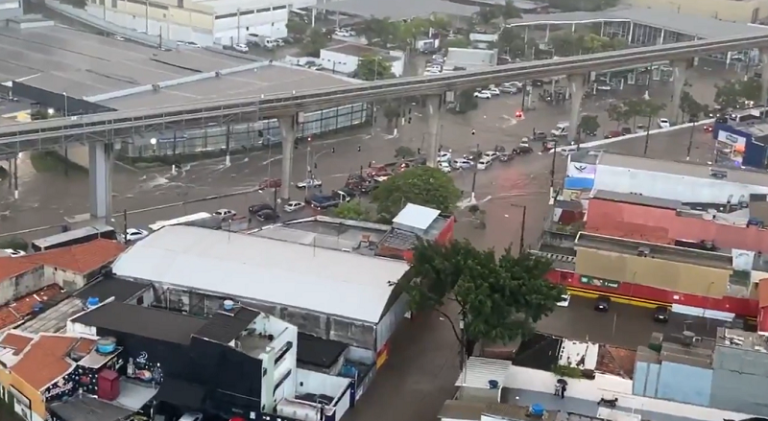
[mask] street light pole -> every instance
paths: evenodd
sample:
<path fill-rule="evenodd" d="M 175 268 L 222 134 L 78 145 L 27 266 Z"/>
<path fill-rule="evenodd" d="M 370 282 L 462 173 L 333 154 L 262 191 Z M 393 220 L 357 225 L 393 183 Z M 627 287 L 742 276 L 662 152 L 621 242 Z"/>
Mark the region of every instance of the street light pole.
<path fill-rule="evenodd" d="M 692 120 L 692 125 L 689 137 L 689 140 L 687 148 L 687 153 L 686 160 L 690 160 L 690 158 L 692 147 L 692 143 L 695 129 L 697 121 L 697 117 Z"/>
<path fill-rule="evenodd" d="M 525 248 L 525 234 L 526 220 L 527 206 L 523 205 L 511 204 L 512 207 L 518 208 L 522 208 L 522 213 L 520 230 L 519 249 L 519 255 L 523 255 Z"/>

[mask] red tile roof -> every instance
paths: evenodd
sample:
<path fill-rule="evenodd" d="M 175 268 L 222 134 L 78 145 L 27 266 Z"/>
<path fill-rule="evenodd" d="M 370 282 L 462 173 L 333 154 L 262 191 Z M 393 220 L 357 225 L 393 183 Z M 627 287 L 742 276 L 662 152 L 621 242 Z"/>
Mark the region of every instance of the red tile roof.
<path fill-rule="evenodd" d="M 10 278 L 40 266 L 50 266 L 81 274 L 87 274 L 109 263 L 115 259 L 125 250 L 125 246 L 118 242 L 102 239 L 96 240 L 86 243 L 19 257 L 0 257 L 0 281 Z"/>
<path fill-rule="evenodd" d="M 23 354 L 19 361 L 10 367 L 10 370 L 34 389 L 41 390 L 62 376 L 69 372 L 73 365 L 67 356 L 74 347 L 79 351 L 92 349 L 96 341 L 89 339 L 60 335 L 41 334 L 32 343 Z"/>
<path fill-rule="evenodd" d="M 5 334 L 0 341 L 0 346 L 8 348 L 14 349 L 13 355 L 20 355 L 34 339 L 34 337 L 23 335 L 12 331 Z"/>
<path fill-rule="evenodd" d="M 28 317 L 33 311 L 36 304 L 42 302 L 46 301 L 62 293 L 63 289 L 58 284 L 51 284 L 33 293 L 20 298 L 10 303 L 0 307 L 0 330 L 5 329 L 22 321 Z"/>
<path fill-rule="evenodd" d="M 598 360 L 596 366 L 596 370 L 602 372 L 619 376 L 626 378 L 632 378 L 634 370 L 636 355 L 636 351 L 607 345 L 600 345 L 598 352 Z"/>
<path fill-rule="evenodd" d="M 594 233 L 663 244 L 674 244 L 674 240 L 711 241 L 717 246 L 721 248 L 768 252 L 768 230 L 762 230 L 755 227 L 742 227 L 718 223 L 698 218 L 677 216 L 675 210 L 657 208 L 597 199 L 591 199 L 589 205 L 589 211 L 585 230 Z"/>

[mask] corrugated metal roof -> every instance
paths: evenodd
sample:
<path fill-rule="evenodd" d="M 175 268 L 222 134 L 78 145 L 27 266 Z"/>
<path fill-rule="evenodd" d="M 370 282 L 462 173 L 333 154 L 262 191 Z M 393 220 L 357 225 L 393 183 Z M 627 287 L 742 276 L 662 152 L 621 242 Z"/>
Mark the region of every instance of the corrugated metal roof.
<path fill-rule="evenodd" d="M 475 388 L 489 389 L 489 380 L 496 380 L 499 384 L 499 388 L 503 387 L 504 379 L 513 363 L 509 361 L 476 357 L 470 357 L 467 361 L 465 368 L 454 385 Z"/>
<path fill-rule="evenodd" d="M 393 289 L 387 283 L 399 280 L 408 269 L 408 264 L 404 262 L 309 246 L 247 235 L 186 226 L 171 226 L 157 232 L 133 246 L 115 262 L 113 269 L 114 275 L 163 283 L 173 287 L 196 290 L 210 294 L 283 305 L 373 323 L 378 322 Z"/>
<path fill-rule="evenodd" d="M 431 208 L 409 203 L 405 207 L 393 220 L 393 225 L 399 225 L 402 227 L 412 227 L 422 231 L 427 229 L 439 215 L 439 211 Z"/>

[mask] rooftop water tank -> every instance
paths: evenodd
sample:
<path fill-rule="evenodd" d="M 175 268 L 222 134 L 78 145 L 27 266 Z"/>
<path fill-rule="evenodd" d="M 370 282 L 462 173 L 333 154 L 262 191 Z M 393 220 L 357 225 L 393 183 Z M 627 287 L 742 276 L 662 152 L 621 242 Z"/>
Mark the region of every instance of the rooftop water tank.
<path fill-rule="evenodd" d="M 116 348 L 116 339 L 112 337 L 103 337 L 97 340 L 96 349 L 97 353 L 101 354 L 106 355 L 110 354 L 114 352 Z"/>
<path fill-rule="evenodd" d="M 489 380 L 488 383 L 489 388 L 494 390 L 499 388 L 499 382 L 496 380 Z"/>
<path fill-rule="evenodd" d="M 545 412 L 545 411 L 544 407 L 540 404 L 536 403 L 536 404 L 531 405 L 529 411 L 529 415 L 532 417 L 543 417 Z"/>
<path fill-rule="evenodd" d="M 89 309 L 91 309 L 99 305 L 100 303 L 100 301 L 98 297 L 89 297 L 86 302 L 86 307 Z"/>
<path fill-rule="evenodd" d="M 223 303 L 223 309 L 228 311 L 233 310 L 235 304 L 234 301 L 230 300 L 225 300 Z"/>

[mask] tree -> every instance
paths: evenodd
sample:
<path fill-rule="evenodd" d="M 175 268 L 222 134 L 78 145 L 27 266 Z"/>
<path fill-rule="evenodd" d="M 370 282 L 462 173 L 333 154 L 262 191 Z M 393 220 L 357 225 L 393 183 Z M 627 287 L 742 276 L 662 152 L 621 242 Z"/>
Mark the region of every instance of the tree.
<path fill-rule="evenodd" d="M 321 29 L 317 28 L 313 28 L 309 30 L 309 31 L 303 43 L 302 48 L 303 53 L 309 56 L 315 57 L 319 57 L 320 51 L 327 46 L 328 42 L 328 38 Z"/>
<path fill-rule="evenodd" d="M 583 115 L 579 123 L 578 127 L 579 133 L 590 134 L 595 134 L 599 130 L 600 126 L 597 115 Z"/>
<path fill-rule="evenodd" d="M 398 38 L 401 32 L 400 27 L 401 23 L 391 21 L 389 18 L 378 18 L 372 17 L 361 24 L 358 31 L 366 40 L 371 45 L 379 46 L 386 48 L 390 45 L 398 43 Z"/>
<path fill-rule="evenodd" d="M 514 27 L 506 27 L 498 34 L 497 42 L 500 52 L 506 52 L 510 58 L 519 58 L 524 56 L 526 52 L 526 46 L 524 38 Z"/>
<path fill-rule="evenodd" d="M 287 31 L 289 35 L 296 38 L 303 39 L 307 34 L 309 30 L 310 26 L 302 20 L 294 19 L 289 19 L 286 24 Z"/>
<path fill-rule="evenodd" d="M 582 41 L 580 37 L 570 32 L 562 32 L 554 34 L 550 38 L 549 43 L 554 51 L 554 55 L 561 57 L 573 56 L 579 54 L 582 48 Z"/>
<path fill-rule="evenodd" d="M 389 101 L 383 105 L 383 114 L 387 121 L 387 124 L 391 124 L 394 121 L 399 118 L 401 114 L 401 110 L 399 104 L 392 101 Z"/>
<path fill-rule="evenodd" d="M 762 90 L 762 84 L 759 79 L 751 78 L 745 81 L 732 80 L 721 84 L 715 84 L 716 92 L 714 102 L 722 109 L 731 109 L 740 108 L 745 101 L 759 101 Z"/>
<path fill-rule="evenodd" d="M 398 24 L 399 33 L 397 38 L 404 47 L 413 47 L 415 43 L 420 37 L 428 35 L 429 29 L 431 26 L 431 21 L 423 18 L 414 18 L 406 22 Z"/>
<path fill-rule="evenodd" d="M 364 206 L 360 200 L 354 200 L 340 204 L 333 212 L 334 216 L 343 219 L 361 221 L 372 221 L 373 219 L 371 213 Z"/>
<path fill-rule="evenodd" d="M 369 55 L 365 55 L 358 60 L 357 77 L 362 80 L 371 81 L 385 79 L 392 76 L 392 68 L 391 63 L 379 56 Z"/>
<path fill-rule="evenodd" d="M 405 146 L 399 146 L 395 151 L 395 158 L 399 158 L 404 159 L 412 158 L 416 156 L 416 150 L 415 152 L 412 148 Z"/>
<path fill-rule="evenodd" d="M 637 127 L 635 123 L 638 117 L 647 118 L 649 121 L 658 116 L 663 111 L 667 108 L 665 103 L 659 103 L 644 99 L 640 99 L 630 99 L 623 101 L 623 105 L 627 112 L 633 120 L 633 126 Z M 650 128 L 650 124 L 648 128 Z"/>
<path fill-rule="evenodd" d="M 463 353 L 471 355 L 476 342 L 482 340 L 507 343 L 519 338 L 524 338 L 534 332 L 535 324 L 553 311 L 565 292 L 561 286 L 548 282 L 545 277 L 551 266 L 551 261 L 526 253 L 514 257 L 509 249 L 498 259 L 493 249 L 479 250 L 467 241 L 454 240 L 445 245 L 421 241 L 414 247 L 411 274 L 416 281 L 405 285 L 405 293 L 409 296 L 412 309 L 416 311 L 439 311 L 449 322 Z M 443 308 L 447 302 L 455 302 L 459 308 L 459 316 L 463 324 L 463 334 Z"/>
<path fill-rule="evenodd" d="M 506 0 L 503 5 L 498 5 L 497 8 L 499 9 L 498 14 L 505 22 L 512 19 L 517 19 L 522 17 L 520 10 L 516 7 L 512 1 Z"/>
<path fill-rule="evenodd" d="M 446 48 L 468 48 L 472 45 L 469 39 L 464 37 L 455 37 L 453 38 L 449 38 L 442 42 L 441 43 L 441 47 Z"/>
<path fill-rule="evenodd" d="M 436 168 L 425 166 L 420 166 L 396 174 L 385 181 L 372 193 L 372 201 L 377 204 L 377 213 L 388 219 L 393 218 L 409 203 L 425 206 L 448 213 L 454 209 L 461 197 L 461 193 L 455 185 L 449 175 Z"/>
<path fill-rule="evenodd" d="M 474 97 L 474 90 L 468 89 L 460 91 L 456 98 L 456 103 L 453 111 L 458 114 L 463 114 L 474 110 L 478 108 L 478 103 L 477 98 Z"/>
<path fill-rule="evenodd" d="M 548 0 L 547 2 L 551 8 L 560 10 L 564 12 L 585 11 L 589 12 L 600 11 L 615 7 L 619 4 L 619 0 Z"/>
<path fill-rule="evenodd" d="M 501 17 L 500 9 L 497 7 L 481 7 L 479 11 L 475 13 L 474 16 L 478 23 L 485 25 L 489 24 L 495 20 Z"/>
<path fill-rule="evenodd" d="M 632 117 L 622 103 L 615 102 L 610 104 L 607 110 L 609 120 L 617 123 L 617 129 L 623 124 L 628 124 Z"/>
<path fill-rule="evenodd" d="M 698 120 L 699 116 L 704 110 L 704 105 L 700 103 L 693 97 L 689 91 L 682 91 L 680 101 L 679 109 L 682 115 L 682 120 L 685 121 L 689 119 L 694 119 Z"/>

